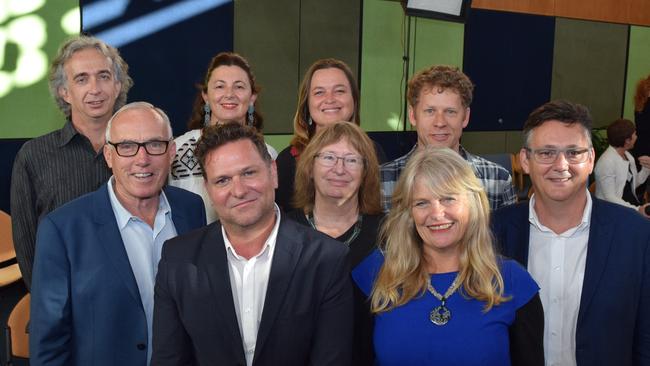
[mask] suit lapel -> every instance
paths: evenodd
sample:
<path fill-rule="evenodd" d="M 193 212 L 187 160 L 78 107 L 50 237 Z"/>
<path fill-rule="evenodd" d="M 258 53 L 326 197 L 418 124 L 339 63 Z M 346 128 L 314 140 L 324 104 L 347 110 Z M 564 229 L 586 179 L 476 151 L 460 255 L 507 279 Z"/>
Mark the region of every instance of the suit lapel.
<path fill-rule="evenodd" d="M 232 337 L 228 337 L 232 340 L 232 349 L 239 350 L 239 355 L 244 360 L 244 349 L 236 314 L 234 306 L 232 290 L 230 282 L 227 257 L 220 224 L 217 222 L 208 226 L 209 230 L 201 246 L 201 255 L 199 256 L 198 267 L 206 272 L 209 280 L 210 286 L 214 294 L 215 304 L 218 313 L 223 320 L 225 327 Z"/>
<path fill-rule="evenodd" d="M 292 226 L 292 222 L 287 219 L 281 220 L 277 237 L 275 250 L 268 284 L 266 294 L 263 312 L 258 332 L 254 359 L 256 359 L 263 348 L 265 342 L 268 338 L 276 318 L 286 297 L 286 294 L 302 251 L 302 244 L 295 238 L 298 236 L 295 230 Z"/>
<path fill-rule="evenodd" d="M 108 257 L 116 269 L 117 274 L 122 280 L 131 295 L 136 302 L 142 306 L 142 303 L 137 285 L 119 229 L 117 225 L 115 217 L 110 201 L 109 195 L 107 190 L 110 183 L 104 185 L 97 191 L 93 195 L 93 206 L 92 210 L 95 222 L 98 226 L 98 237 L 102 239 L 99 244 L 103 246 Z"/>
<path fill-rule="evenodd" d="M 172 220 L 174 224 L 175 229 L 178 235 L 180 235 L 189 231 L 194 227 L 198 227 L 197 224 L 191 226 L 190 219 L 184 215 L 187 210 L 183 210 L 181 206 L 184 202 L 180 199 L 175 199 L 175 192 L 169 190 L 168 187 L 164 187 L 163 189 L 169 203 L 171 211 Z"/>
<path fill-rule="evenodd" d="M 589 234 L 586 263 L 581 296 L 579 312 L 577 323 L 579 328 L 582 321 L 599 284 L 606 266 L 607 259 L 614 239 L 614 231 L 611 222 L 603 218 L 600 213 L 602 208 L 598 200 L 592 197 L 592 209 Z"/>

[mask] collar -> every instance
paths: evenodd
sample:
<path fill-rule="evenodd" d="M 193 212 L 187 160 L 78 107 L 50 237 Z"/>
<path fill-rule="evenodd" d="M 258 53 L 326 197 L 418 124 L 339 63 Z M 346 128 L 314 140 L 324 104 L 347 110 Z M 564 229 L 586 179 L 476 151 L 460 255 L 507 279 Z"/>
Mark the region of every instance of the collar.
<path fill-rule="evenodd" d="M 108 190 L 110 202 L 114 212 L 119 230 L 123 230 L 131 220 L 136 220 L 141 221 L 143 220 L 128 211 L 119 201 L 114 191 L 114 176 L 111 176 L 108 182 Z M 162 189 L 159 198 L 159 204 L 157 214 L 161 212 L 165 215 L 169 214 L 171 210 L 169 203 Z"/>
<path fill-rule="evenodd" d="M 279 228 L 281 216 L 280 210 L 278 206 L 274 202 L 274 208 L 276 216 L 276 220 L 273 229 L 267 238 L 264 245 L 262 249 L 254 258 L 260 257 L 262 255 L 267 251 L 270 251 L 272 246 L 275 244 Z M 240 256 L 236 251 L 229 240 L 223 225 L 221 225 L 221 229 L 222 235 L 226 249 L 229 252 L 238 260 L 245 260 L 245 258 Z"/>
<path fill-rule="evenodd" d="M 61 130 L 59 143 L 59 147 L 62 147 L 68 144 L 75 136 L 79 134 L 79 133 L 74 127 L 71 121 L 67 119 L 67 121 Z"/>
<path fill-rule="evenodd" d="M 557 235 L 563 237 L 571 237 L 574 233 L 585 230 L 589 229 L 591 215 L 593 204 L 591 196 L 587 190 L 587 199 L 580 224 L 575 227 L 571 228 L 564 232 Z M 552 230 L 545 226 L 540 222 L 538 217 L 534 208 L 536 198 L 534 193 L 529 200 L 529 222 L 539 230 L 543 232 L 555 233 Z"/>

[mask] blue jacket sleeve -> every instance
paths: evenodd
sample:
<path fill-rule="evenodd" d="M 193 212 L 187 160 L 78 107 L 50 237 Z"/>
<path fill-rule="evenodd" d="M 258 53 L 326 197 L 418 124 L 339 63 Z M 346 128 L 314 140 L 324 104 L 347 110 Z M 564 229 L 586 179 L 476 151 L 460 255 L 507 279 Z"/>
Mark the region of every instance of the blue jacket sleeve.
<path fill-rule="evenodd" d="M 45 365 L 69 365 L 73 363 L 71 354 L 72 324 L 70 297 L 70 267 L 67 255 L 67 251 L 58 229 L 54 223 L 49 217 L 45 217 L 38 227 L 36 239 L 36 251 L 31 294 L 30 345 L 30 365 L 36 366 Z"/>

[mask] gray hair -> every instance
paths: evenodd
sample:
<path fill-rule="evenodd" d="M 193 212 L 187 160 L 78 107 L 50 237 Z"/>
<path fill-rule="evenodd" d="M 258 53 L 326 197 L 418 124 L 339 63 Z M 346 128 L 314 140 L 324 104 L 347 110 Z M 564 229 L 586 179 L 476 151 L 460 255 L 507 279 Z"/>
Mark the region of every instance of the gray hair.
<path fill-rule="evenodd" d="M 121 113 L 127 110 L 134 109 L 142 109 L 146 110 L 149 109 L 154 111 L 163 121 L 165 123 L 169 138 L 171 139 L 173 135 L 171 124 L 169 119 L 165 112 L 161 109 L 147 102 L 139 101 L 137 102 L 132 102 L 123 106 L 117 111 L 113 115 L 109 120 L 106 127 L 105 134 L 105 141 L 107 142 L 111 141 L 111 137 L 110 132 L 113 120 Z"/>
<path fill-rule="evenodd" d="M 97 50 L 111 60 L 115 79 L 121 83 L 121 88 L 113 109 L 114 112 L 126 103 L 128 92 L 134 83 L 128 74 L 128 65 L 121 57 L 117 49 L 105 43 L 99 39 L 91 36 L 80 35 L 70 38 L 62 45 L 53 61 L 51 65 L 48 79 L 50 92 L 59 108 L 65 115 L 69 119 L 71 115 L 71 110 L 70 106 L 59 94 L 59 88 L 67 88 L 67 80 L 64 68 L 65 64 L 72 56 L 76 52 L 84 49 L 93 48 Z"/>

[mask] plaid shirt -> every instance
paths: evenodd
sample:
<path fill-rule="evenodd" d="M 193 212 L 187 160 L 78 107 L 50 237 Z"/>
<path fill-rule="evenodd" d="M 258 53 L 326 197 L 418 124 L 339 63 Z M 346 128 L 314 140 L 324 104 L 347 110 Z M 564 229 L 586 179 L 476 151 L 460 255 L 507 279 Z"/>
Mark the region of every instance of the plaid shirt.
<path fill-rule="evenodd" d="M 460 154 L 464 159 L 470 163 L 475 174 L 482 184 L 485 189 L 492 210 L 515 203 L 516 197 L 510 174 L 504 167 L 475 155 L 470 154 L 460 145 Z M 392 193 L 402 171 L 412 155 L 417 150 L 417 143 L 406 155 L 381 165 L 380 169 L 382 196 L 382 204 L 386 213 L 391 207 Z"/>

